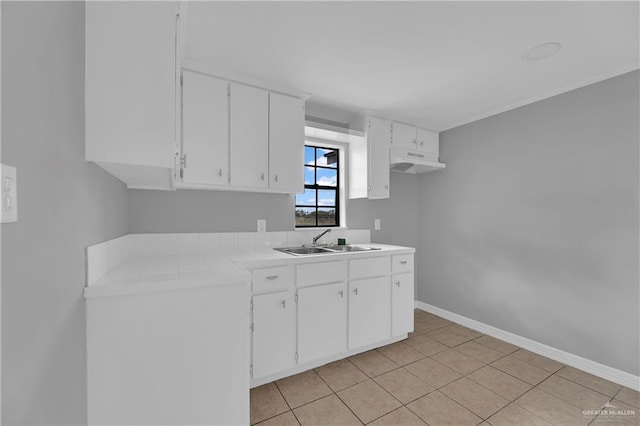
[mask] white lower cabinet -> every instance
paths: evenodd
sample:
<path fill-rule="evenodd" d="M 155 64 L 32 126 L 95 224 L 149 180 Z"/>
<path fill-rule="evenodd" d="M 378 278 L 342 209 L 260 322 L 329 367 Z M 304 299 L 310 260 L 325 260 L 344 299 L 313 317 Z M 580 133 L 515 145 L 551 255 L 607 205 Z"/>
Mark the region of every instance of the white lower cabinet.
<path fill-rule="evenodd" d="M 389 283 L 388 276 L 349 281 L 349 349 L 357 348 L 390 338 L 391 307 L 389 301 Z"/>
<path fill-rule="evenodd" d="M 333 359 L 349 356 L 374 347 L 389 343 L 391 339 L 400 340 L 413 330 L 413 254 L 379 255 L 350 258 L 332 257 L 330 261 L 311 261 L 294 265 L 283 265 L 253 270 L 252 327 L 252 387 L 323 364 Z"/>
<path fill-rule="evenodd" d="M 296 309 L 293 291 L 287 290 L 274 293 L 257 295 L 253 295 L 252 344 L 252 367 L 253 378 L 264 377 L 294 367 L 296 363 L 295 357 L 296 351 Z"/>
<path fill-rule="evenodd" d="M 92 297 L 86 299 L 87 327 L 87 413 L 89 425 L 221 425 L 250 424 L 249 368 L 249 338 L 247 332 L 250 320 L 247 302 L 250 295 L 246 282 L 236 284 L 103 297 Z"/>
<path fill-rule="evenodd" d="M 303 363 L 347 351 L 347 285 L 343 282 L 321 285 L 298 289 L 298 362 Z"/>
<path fill-rule="evenodd" d="M 414 272 L 407 272 L 393 275 L 391 279 L 392 283 L 391 297 L 392 305 L 391 309 L 392 315 L 391 321 L 392 335 L 396 336 L 408 333 L 413 331 L 414 327 L 413 305 L 414 305 Z"/>

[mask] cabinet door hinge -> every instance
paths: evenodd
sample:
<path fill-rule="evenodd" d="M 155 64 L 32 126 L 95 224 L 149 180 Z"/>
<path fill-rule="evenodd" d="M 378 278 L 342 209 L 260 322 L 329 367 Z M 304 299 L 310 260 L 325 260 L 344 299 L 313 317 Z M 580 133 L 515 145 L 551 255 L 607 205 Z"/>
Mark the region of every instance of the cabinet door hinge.
<path fill-rule="evenodd" d="M 250 368 L 250 377 L 253 378 L 253 366 L 251 363 Z"/>
<path fill-rule="evenodd" d="M 180 85 L 182 88 L 183 84 L 183 74 L 181 71 L 180 76 Z"/>
<path fill-rule="evenodd" d="M 174 174 L 176 177 L 183 178 L 183 170 L 180 165 L 180 155 L 178 150 L 177 150 L 174 155 Z"/>
<path fill-rule="evenodd" d="M 250 303 L 250 310 L 253 311 L 254 305 L 252 300 Z"/>
<path fill-rule="evenodd" d="M 298 295 L 296 292 L 295 295 L 294 299 L 297 304 L 298 301 Z"/>
<path fill-rule="evenodd" d="M 230 96 L 231 92 L 231 89 L 230 84 L 228 84 L 227 91 L 228 96 Z"/>
<path fill-rule="evenodd" d="M 295 360 L 298 361 L 298 352 L 295 352 Z"/>
<path fill-rule="evenodd" d="M 253 332 L 254 332 L 254 323 L 252 322 L 250 326 L 250 331 Z"/>
<path fill-rule="evenodd" d="M 180 158 L 180 165 L 182 169 L 187 168 L 187 154 L 183 154 Z"/>

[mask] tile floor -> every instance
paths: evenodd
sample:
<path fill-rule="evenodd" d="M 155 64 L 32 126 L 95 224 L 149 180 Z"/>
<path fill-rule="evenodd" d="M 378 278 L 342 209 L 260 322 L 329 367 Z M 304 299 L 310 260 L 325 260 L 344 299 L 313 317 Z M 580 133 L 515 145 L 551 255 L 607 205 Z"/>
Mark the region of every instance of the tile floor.
<path fill-rule="evenodd" d="M 457 425 L 608 425 L 640 425 L 640 393 L 538 355 L 428 313 L 415 310 L 415 331 L 408 339 L 255 388 L 251 390 L 251 423 L 263 425 Z M 588 412 L 600 410 L 607 404 L 604 410 L 612 414 Z"/>

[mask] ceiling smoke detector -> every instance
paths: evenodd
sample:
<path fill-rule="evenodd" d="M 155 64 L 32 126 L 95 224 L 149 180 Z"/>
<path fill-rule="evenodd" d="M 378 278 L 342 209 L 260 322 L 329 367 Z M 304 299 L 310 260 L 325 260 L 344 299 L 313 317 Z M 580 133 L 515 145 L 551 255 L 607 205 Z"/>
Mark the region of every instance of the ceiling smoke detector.
<path fill-rule="evenodd" d="M 527 54 L 523 58 L 523 60 L 528 61 L 536 61 L 548 58 L 558 53 L 562 47 L 562 44 L 558 42 L 548 42 L 536 46 L 530 49 Z"/>

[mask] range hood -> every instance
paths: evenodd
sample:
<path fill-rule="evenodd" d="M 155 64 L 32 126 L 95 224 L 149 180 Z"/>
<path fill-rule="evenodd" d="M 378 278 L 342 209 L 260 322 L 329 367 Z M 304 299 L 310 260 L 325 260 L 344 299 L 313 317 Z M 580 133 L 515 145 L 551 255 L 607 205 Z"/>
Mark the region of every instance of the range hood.
<path fill-rule="evenodd" d="M 446 167 L 446 164 L 438 162 L 436 159 L 429 158 L 427 154 L 423 152 L 393 148 L 390 151 L 390 170 L 393 171 L 407 173 L 416 174 L 443 169 Z"/>

